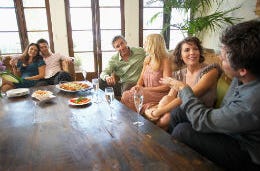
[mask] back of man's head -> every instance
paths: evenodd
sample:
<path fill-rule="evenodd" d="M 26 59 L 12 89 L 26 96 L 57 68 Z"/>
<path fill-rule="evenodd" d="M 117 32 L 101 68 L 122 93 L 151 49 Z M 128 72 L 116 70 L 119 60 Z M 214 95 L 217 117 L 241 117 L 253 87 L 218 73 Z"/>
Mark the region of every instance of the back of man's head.
<path fill-rule="evenodd" d="M 221 38 L 220 37 L 221 42 L 227 49 L 228 58 L 232 68 L 236 70 L 239 69 L 244 68 L 248 70 L 254 75 L 259 78 L 260 78 L 260 72 L 259 68 L 260 60 L 260 19 L 255 19 L 257 20 L 252 20 L 235 25 L 228 28 L 224 31 Z"/>

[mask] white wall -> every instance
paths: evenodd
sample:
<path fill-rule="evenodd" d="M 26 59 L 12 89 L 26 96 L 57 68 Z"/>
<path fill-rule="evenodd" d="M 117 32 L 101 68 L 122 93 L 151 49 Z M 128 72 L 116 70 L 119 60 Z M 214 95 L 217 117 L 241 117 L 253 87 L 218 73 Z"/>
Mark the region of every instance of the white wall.
<path fill-rule="evenodd" d="M 62 54 L 67 56 L 69 55 L 68 48 L 67 29 L 66 24 L 65 7 L 64 0 L 51 0 L 49 1 L 50 5 L 50 9 L 52 25 L 53 37 L 54 45 L 54 49 L 56 53 L 62 53 Z"/>
<path fill-rule="evenodd" d="M 227 10 L 238 6 L 241 5 L 241 8 L 230 13 L 229 16 L 236 17 L 245 18 L 240 21 L 241 22 L 257 18 L 258 17 L 255 13 L 256 5 L 256 0 L 224 0 L 220 7 L 220 10 Z M 219 42 L 219 38 L 221 34 L 221 33 L 225 27 L 221 30 L 221 29 L 214 33 L 212 32 L 206 32 L 201 39 L 204 47 L 217 50 L 220 43 Z M 216 4 L 212 9 L 211 11 L 215 10 L 216 6 Z"/>
<path fill-rule="evenodd" d="M 127 41 L 129 46 L 133 46 L 138 47 L 139 45 L 139 0 L 125 0 L 125 37 Z"/>

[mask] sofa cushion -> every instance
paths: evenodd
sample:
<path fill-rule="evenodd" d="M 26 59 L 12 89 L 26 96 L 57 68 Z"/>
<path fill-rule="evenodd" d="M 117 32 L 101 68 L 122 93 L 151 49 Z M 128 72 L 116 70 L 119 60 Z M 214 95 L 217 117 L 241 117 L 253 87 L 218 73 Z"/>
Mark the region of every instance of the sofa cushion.
<path fill-rule="evenodd" d="M 223 75 L 219 78 L 217 86 L 217 100 L 215 106 L 215 108 L 219 108 L 221 105 L 223 99 L 226 93 L 229 88 L 231 81 L 230 77 L 229 79 L 225 74 L 221 74 Z"/>

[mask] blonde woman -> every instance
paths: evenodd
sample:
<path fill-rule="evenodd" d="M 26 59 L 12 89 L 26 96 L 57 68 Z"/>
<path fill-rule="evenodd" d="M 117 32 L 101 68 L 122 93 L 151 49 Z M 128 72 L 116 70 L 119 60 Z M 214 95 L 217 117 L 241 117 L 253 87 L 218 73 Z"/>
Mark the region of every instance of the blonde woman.
<path fill-rule="evenodd" d="M 124 92 L 121 99 L 121 102 L 130 108 L 136 111 L 134 103 L 134 90 L 138 87 L 143 87 L 143 95 L 144 97 L 143 106 L 141 110 L 141 114 L 150 104 L 155 104 L 159 102 L 163 96 L 167 95 L 170 89 L 168 86 L 164 85 L 159 82 L 161 78 L 165 78 L 171 76 L 172 71 L 171 68 L 171 64 L 167 50 L 165 45 L 165 41 L 162 35 L 158 34 L 151 34 L 146 37 L 146 39 L 144 44 L 144 48 L 147 54 L 147 56 L 144 61 L 143 68 L 140 76 L 136 85 L 129 90 Z"/>

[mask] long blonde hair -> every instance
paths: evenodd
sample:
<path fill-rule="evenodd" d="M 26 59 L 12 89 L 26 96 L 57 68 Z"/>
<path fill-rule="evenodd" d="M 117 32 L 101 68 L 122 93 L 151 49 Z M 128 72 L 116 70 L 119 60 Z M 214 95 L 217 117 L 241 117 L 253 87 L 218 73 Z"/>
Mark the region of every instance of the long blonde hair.
<path fill-rule="evenodd" d="M 153 67 L 154 70 L 159 70 L 161 66 L 162 61 L 163 59 L 168 57 L 169 56 L 166 48 L 165 41 L 162 35 L 160 34 L 150 34 L 146 37 L 145 46 L 145 50 L 148 55 L 149 55 L 151 60 L 154 60 L 156 65 L 154 66 Z"/>

